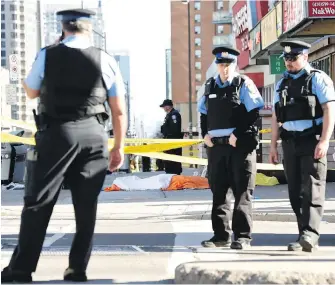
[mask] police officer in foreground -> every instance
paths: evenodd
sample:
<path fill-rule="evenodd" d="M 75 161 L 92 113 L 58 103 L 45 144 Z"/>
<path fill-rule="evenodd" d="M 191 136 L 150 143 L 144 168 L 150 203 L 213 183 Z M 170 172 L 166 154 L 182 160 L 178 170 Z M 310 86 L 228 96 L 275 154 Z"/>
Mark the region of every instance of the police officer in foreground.
<path fill-rule="evenodd" d="M 308 50 L 311 46 L 303 41 L 282 41 L 280 46 L 284 47 L 283 56 L 287 70 L 277 84 L 274 100 L 274 112 L 272 118 L 272 137 L 270 155 L 270 163 L 278 164 L 277 140 L 281 137 L 284 157 L 283 162 L 288 188 L 290 202 L 297 219 L 299 234 L 298 241 L 288 244 L 288 251 L 304 250 L 309 252 L 318 246 L 320 222 L 322 218 L 325 195 L 327 168 L 327 152 L 331 136 L 334 129 L 335 111 L 335 95 L 333 82 L 324 72 L 312 68 L 308 62 Z"/>
<path fill-rule="evenodd" d="M 216 59 L 218 76 L 207 80 L 205 87 L 205 92 L 198 103 L 198 109 L 201 114 L 201 130 L 208 149 L 208 180 L 213 194 L 212 225 L 214 236 L 210 239 L 202 242 L 203 247 L 230 247 L 234 249 L 243 249 L 250 246 L 252 229 L 252 197 L 255 186 L 256 168 L 256 148 L 258 144 L 258 131 L 254 124 L 259 116 L 259 109 L 264 106 L 263 100 L 252 80 L 235 72 L 239 51 L 229 47 L 224 46 L 215 48 L 212 52 Z M 231 196 L 228 192 L 230 187 L 235 197 L 235 203 L 233 213 L 230 208 Z M 235 240 L 231 243 L 231 229 L 229 223 L 232 215 L 232 230 Z"/>
<path fill-rule="evenodd" d="M 91 16 L 95 12 L 80 9 L 57 12 L 61 18 L 65 39 L 59 44 L 48 47 L 40 51 L 30 73 L 23 84 L 29 98 L 40 98 L 39 114 L 36 118 L 37 129 L 36 138 L 36 155 L 29 154 L 28 160 L 33 163 L 33 169 L 27 169 L 30 174 L 27 180 L 18 242 L 8 266 L 2 272 L 1 283 L 20 282 L 27 283 L 32 281 L 31 275 L 36 269 L 49 221 L 60 191 L 60 187 L 64 181 L 70 186 L 76 219 L 76 229 L 69 257 L 69 265 L 64 274 L 64 280 L 73 281 L 87 281 L 86 270 L 91 255 L 93 234 L 95 226 L 98 196 L 102 188 L 108 166 L 107 134 L 104 130 L 104 122 L 108 117 L 104 104 L 107 99 L 112 112 L 114 129 L 114 146 L 109 155 L 109 168 L 112 172 L 123 164 L 123 149 L 126 130 L 126 113 L 124 105 L 125 90 L 120 72 L 114 59 L 104 52 L 91 46 L 90 39 L 92 28 Z"/>
<path fill-rule="evenodd" d="M 164 121 L 163 125 L 161 127 L 161 132 L 165 138 L 170 139 L 183 139 L 183 134 L 181 130 L 181 116 L 179 112 L 175 109 L 174 109 L 172 100 L 166 99 L 160 106 L 167 114 Z M 166 161 L 165 159 L 164 164 L 166 174 L 175 174 L 180 175 L 182 172 L 182 166 L 180 162 Z M 165 153 L 177 155 L 182 155 L 182 148 L 176 148 L 178 149 L 173 149 L 165 151 Z"/>

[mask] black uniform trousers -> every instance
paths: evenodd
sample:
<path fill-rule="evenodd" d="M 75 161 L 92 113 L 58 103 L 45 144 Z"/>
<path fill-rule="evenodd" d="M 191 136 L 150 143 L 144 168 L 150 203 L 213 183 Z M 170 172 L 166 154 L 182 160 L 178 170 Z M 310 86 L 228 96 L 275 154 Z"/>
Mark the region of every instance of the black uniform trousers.
<path fill-rule="evenodd" d="M 164 161 L 165 172 L 168 174 L 175 174 L 180 175 L 182 172 L 182 164 L 179 162 L 177 162 L 165 160 Z M 176 148 L 178 149 L 173 149 L 165 151 L 165 153 L 170 154 L 182 156 L 182 148 Z"/>
<path fill-rule="evenodd" d="M 208 178 L 210 187 L 213 194 L 213 202 L 211 218 L 214 235 L 217 239 L 227 241 L 231 239 L 231 228 L 229 223 L 232 214 L 232 229 L 235 241 L 240 238 L 251 239 L 252 225 L 252 197 L 255 186 L 256 172 L 256 152 L 248 153 L 228 145 L 214 145 L 216 146 L 207 148 L 208 158 Z M 231 211 L 231 195 L 229 191 L 230 188 L 235 198 L 233 213 Z"/>
<path fill-rule="evenodd" d="M 322 218 L 324 206 L 327 169 L 327 158 L 326 156 L 318 160 L 314 159 L 314 152 L 318 141 L 315 136 L 308 136 L 294 139 L 282 140 L 282 144 L 284 157 L 283 162 L 285 175 L 287 179 L 290 203 L 297 219 L 299 234 L 306 234 L 317 240 L 319 235 L 319 229 Z"/>
<path fill-rule="evenodd" d="M 94 117 L 83 120 L 63 123 L 51 123 L 46 130 L 40 133 L 36 146 L 38 156 L 31 169 L 29 169 L 30 174 L 27 178 L 18 244 L 15 249 L 8 267 L 13 271 L 34 272 L 36 269 L 49 221 L 55 204 L 59 195 L 61 186 L 65 180 L 71 191 L 75 214 L 76 224 L 76 233 L 73 240 L 69 258 L 69 267 L 80 272 L 85 271 L 91 254 L 93 233 L 95 226 L 98 196 L 103 186 L 108 164 L 108 151 L 107 146 L 108 138 L 103 126 Z"/>

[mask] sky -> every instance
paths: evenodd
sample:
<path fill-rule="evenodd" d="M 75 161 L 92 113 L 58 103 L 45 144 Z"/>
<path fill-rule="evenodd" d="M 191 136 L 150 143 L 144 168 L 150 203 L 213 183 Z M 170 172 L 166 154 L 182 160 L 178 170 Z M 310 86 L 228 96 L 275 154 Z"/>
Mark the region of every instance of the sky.
<path fill-rule="evenodd" d="M 166 75 L 165 50 L 170 48 L 171 34 L 170 0 L 101 0 L 103 9 L 104 20 L 107 42 L 107 50 L 127 50 L 130 57 L 130 91 L 134 100 L 136 120 L 143 120 L 145 129 L 148 135 L 163 121 L 165 114 L 159 107 L 166 95 Z M 45 3 L 56 4 L 76 4 L 81 7 L 82 0 L 41 0 Z M 84 8 L 96 8 L 98 5 L 98 0 L 84 0 Z"/>

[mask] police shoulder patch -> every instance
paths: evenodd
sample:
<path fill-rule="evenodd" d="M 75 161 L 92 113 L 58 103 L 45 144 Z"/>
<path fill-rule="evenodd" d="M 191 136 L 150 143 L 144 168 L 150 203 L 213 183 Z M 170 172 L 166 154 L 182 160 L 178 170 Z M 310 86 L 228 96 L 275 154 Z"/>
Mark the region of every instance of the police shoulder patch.
<path fill-rule="evenodd" d="M 258 90 L 256 86 L 253 82 L 253 81 L 248 78 L 245 82 L 246 83 L 244 83 L 248 91 L 252 94 L 257 93 Z"/>
<path fill-rule="evenodd" d="M 322 75 L 323 77 L 323 82 L 325 86 L 329 87 L 333 87 L 334 85 L 334 84 L 332 80 L 328 75 L 324 74 Z"/>

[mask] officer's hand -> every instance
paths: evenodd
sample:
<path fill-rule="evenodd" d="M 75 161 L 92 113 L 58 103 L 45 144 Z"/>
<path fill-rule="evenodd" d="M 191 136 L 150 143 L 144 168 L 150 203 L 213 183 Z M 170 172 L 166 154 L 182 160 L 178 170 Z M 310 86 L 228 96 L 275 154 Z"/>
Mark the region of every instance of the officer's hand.
<path fill-rule="evenodd" d="M 234 147 L 236 147 L 236 143 L 237 139 L 235 135 L 232 133 L 229 138 L 229 144 Z"/>
<path fill-rule="evenodd" d="M 124 161 L 124 153 L 123 148 L 114 148 L 110 151 L 109 162 L 109 169 L 110 171 L 114 171 L 120 168 L 122 165 Z"/>
<path fill-rule="evenodd" d="M 279 163 L 278 158 L 278 151 L 276 147 L 271 147 L 270 150 L 269 158 L 269 162 L 272 164 L 277 164 Z"/>
<path fill-rule="evenodd" d="M 329 141 L 321 140 L 320 140 L 315 149 L 314 158 L 315 159 L 319 159 L 327 155 L 328 150 L 329 146 Z"/>
<path fill-rule="evenodd" d="M 212 141 L 211 140 L 211 136 L 208 134 L 206 134 L 204 138 L 204 143 L 209 147 L 213 147 L 214 145 Z"/>

